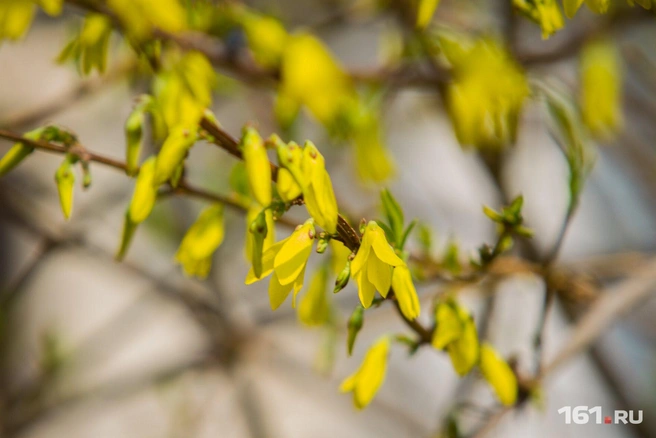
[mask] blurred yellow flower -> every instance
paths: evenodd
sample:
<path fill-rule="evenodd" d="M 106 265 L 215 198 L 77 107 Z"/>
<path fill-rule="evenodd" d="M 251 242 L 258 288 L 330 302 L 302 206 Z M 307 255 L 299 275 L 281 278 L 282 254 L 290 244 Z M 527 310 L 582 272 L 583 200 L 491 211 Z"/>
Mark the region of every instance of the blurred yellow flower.
<path fill-rule="evenodd" d="M 176 261 L 181 264 L 185 273 L 190 276 L 195 276 L 199 278 L 206 278 L 211 268 L 212 256 L 223 241 L 225 232 L 224 225 L 224 208 L 222 204 L 214 204 L 203 210 L 195 222 L 188 230 L 184 237 L 176 254 Z"/>
<path fill-rule="evenodd" d="M 328 270 L 325 266 L 315 272 L 306 293 L 302 298 L 299 304 L 298 311 L 298 315 L 299 321 L 308 326 L 317 326 L 326 323 L 330 317 L 330 305 L 327 292 Z"/>
<path fill-rule="evenodd" d="M 392 267 L 404 265 L 403 261 L 396 255 L 387 240 L 384 232 L 375 221 L 370 221 L 366 227 L 359 250 L 351 264 L 351 276 L 357 281 L 360 301 L 365 308 L 370 307 L 373 301 L 376 289 L 385 298 L 392 284 Z"/>
<path fill-rule="evenodd" d="M 263 66 L 273 68 L 279 65 L 286 43 L 288 36 L 287 32 L 281 23 L 277 19 L 248 12 L 246 12 L 241 19 L 248 43 L 249 47 L 253 53 L 255 60 Z"/>
<path fill-rule="evenodd" d="M 455 370 L 461 376 L 466 374 L 475 366 L 479 359 L 479 352 L 480 348 L 475 324 L 470 314 L 462 307 L 452 300 L 449 300 L 438 303 L 436 307 L 436 327 L 433 335 L 432 344 L 434 348 L 441 349 L 445 349 L 449 354 Z"/>
<path fill-rule="evenodd" d="M 394 268 L 392 279 L 392 285 L 397 300 L 402 313 L 407 319 L 412 320 L 416 319 L 420 313 L 420 303 L 412 279 L 410 271 L 407 266 L 403 265 Z"/>
<path fill-rule="evenodd" d="M 622 78 L 619 55 L 613 43 L 608 40 L 603 39 L 592 41 L 585 46 L 581 54 L 581 88 L 580 103 L 583 121 L 594 136 L 605 137 L 618 129 L 622 125 L 621 111 L 622 89 Z"/>
<path fill-rule="evenodd" d="M 178 127 L 170 132 L 160 150 L 156 162 L 153 184 L 157 186 L 162 184 L 172 178 L 178 167 L 183 161 L 189 150 L 194 144 L 197 139 L 197 133 L 182 127 Z"/>
<path fill-rule="evenodd" d="M 528 83 L 522 70 L 499 45 L 491 40 L 479 40 L 470 48 L 462 47 L 458 54 L 450 59 L 453 66 L 453 81 L 447 88 L 447 104 L 459 142 L 464 146 L 473 146 L 483 149 L 499 149 L 511 144 L 515 141 L 520 113 L 525 99 L 529 93 Z"/>
<path fill-rule="evenodd" d="M 316 234 L 313 220 L 309 219 L 303 225 L 298 227 L 289 237 L 269 247 L 264 253 L 262 259 L 262 271 L 261 276 L 257 277 L 253 269 L 250 269 L 245 280 L 245 284 L 251 284 L 274 272 L 269 284 L 269 297 L 271 306 L 273 310 L 277 309 L 285 300 L 291 291 L 294 290 L 292 304 L 294 308 L 296 296 L 303 286 L 305 268 L 312 249 L 312 245 Z"/>
<path fill-rule="evenodd" d="M 563 17 L 559 6 L 556 0 L 514 0 L 514 5 L 527 16 L 540 25 L 543 39 L 547 38 L 563 27 L 564 23 Z"/>
<path fill-rule="evenodd" d="M 279 91 L 286 108 L 286 113 L 293 113 L 293 105 L 305 105 L 315 118 L 323 124 L 329 126 L 335 123 L 340 114 L 350 105 L 352 105 L 356 97 L 355 89 L 348 76 L 329 51 L 321 41 L 309 33 L 300 33 L 289 36 L 287 40 L 281 63 L 281 77 L 282 83 Z"/>
<path fill-rule="evenodd" d="M 388 336 L 384 336 L 371 346 L 365 356 L 360 368 L 353 374 L 347 378 L 340 384 L 340 392 L 353 392 L 354 405 L 359 409 L 365 408 L 374 398 L 385 378 L 390 347 L 390 340 Z"/>
<path fill-rule="evenodd" d="M 108 0 L 107 4 L 116 14 L 122 23 L 126 31 L 133 37 L 138 39 L 142 39 L 146 37 L 155 29 L 170 32 L 177 32 L 185 29 L 186 25 L 186 11 L 178 0 Z"/>
<path fill-rule="evenodd" d="M 419 0 L 418 10 L 417 17 L 416 26 L 420 29 L 424 29 L 430 22 L 432 18 L 434 13 L 440 2 L 440 0 Z"/>
<path fill-rule="evenodd" d="M 484 377 L 492 387 L 503 405 L 510 406 L 516 402 L 518 389 L 516 377 L 509 365 L 497 353 L 489 344 L 482 344 L 480 352 L 480 368 Z"/>

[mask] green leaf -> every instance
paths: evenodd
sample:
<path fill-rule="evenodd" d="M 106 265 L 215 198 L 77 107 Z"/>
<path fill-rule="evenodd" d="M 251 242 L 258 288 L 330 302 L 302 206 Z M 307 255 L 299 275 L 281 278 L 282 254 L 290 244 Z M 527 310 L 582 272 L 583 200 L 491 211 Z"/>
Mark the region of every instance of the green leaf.
<path fill-rule="evenodd" d="M 386 188 L 381 193 L 382 208 L 392 232 L 393 239 L 391 240 L 397 243 L 397 247 L 401 248 L 401 243 L 403 239 L 404 221 L 404 216 L 402 208 L 392 195 Z"/>

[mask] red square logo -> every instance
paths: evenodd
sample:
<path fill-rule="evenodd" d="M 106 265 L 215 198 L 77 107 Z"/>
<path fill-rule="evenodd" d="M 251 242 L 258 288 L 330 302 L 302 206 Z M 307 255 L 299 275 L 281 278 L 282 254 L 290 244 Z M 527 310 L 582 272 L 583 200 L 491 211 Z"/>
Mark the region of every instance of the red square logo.
<path fill-rule="evenodd" d="M 610 416 L 606 416 L 604 419 L 604 423 L 607 424 L 611 424 L 612 422 L 612 420 Z"/>

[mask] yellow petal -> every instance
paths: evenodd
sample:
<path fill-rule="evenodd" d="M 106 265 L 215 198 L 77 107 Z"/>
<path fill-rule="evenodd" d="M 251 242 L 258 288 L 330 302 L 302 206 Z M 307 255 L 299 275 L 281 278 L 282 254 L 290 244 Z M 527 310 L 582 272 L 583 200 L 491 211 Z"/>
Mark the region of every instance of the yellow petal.
<path fill-rule="evenodd" d="M 461 337 L 464 329 L 463 324 L 454 306 L 448 302 L 440 302 L 436 308 L 436 317 L 435 315 L 436 327 L 433 335 L 432 346 L 437 349 L 442 349 L 452 342 Z"/>
<path fill-rule="evenodd" d="M 392 276 L 392 267 L 378 259 L 377 257 L 369 257 L 366 270 L 368 280 L 372 283 L 382 296 L 386 297 L 391 286 Z"/>
<path fill-rule="evenodd" d="M 387 241 L 384 231 L 374 222 L 372 220 L 367 227 L 367 232 L 373 233 L 372 238 L 372 247 L 377 257 L 383 262 L 392 266 L 399 266 L 405 263 L 397 256 L 392 248 Z"/>
<path fill-rule="evenodd" d="M 418 29 L 424 29 L 428 25 L 431 20 L 436 9 L 439 4 L 440 0 L 420 0 L 419 3 L 417 16 L 417 20 L 416 24 Z"/>
<path fill-rule="evenodd" d="M 412 281 L 410 270 L 405 265 L 394 268 L 394 271 L 392 279 L 392 286 L 400 308 L 402 313 L 407 319 L 412 320 L 416 319 L 420 313 L 420 304 L 415 287 Z"/>
<path fill-rule="evenodd" d="M 608 136 L 621 125 L 621 107 L 622 79 L 619 55 L 612 41 L 608 40 L 596 40 L 586 44 L 581 54 L 581 95 L 580 99 L 582 116 L 584 122 L 593 135 L 600 137 Z"/>
<path fill-rule="evenodd" d="M 374 398 L 385 378 L 390 345 L 389 337 L 385 336 L 371 346 L 366 354 L 360 367 L 355 374 L 345 379 L 339 387 L 342 392 L 354 391 L 354 404 L 358 409 L 362 409 L 368 405 Z"/>
<path fill-rule="evenodd" d="M 310 219 L 301 227 L 292 233 L 278 253 L 274 261 L 274 268 L 282 285 L 286 285 L 292 283 L 304 268 L 311 252 L 315 234 L 314 225 Z"/>
<path fill-rule="evenodd" d="M 358 292 L 361 303 L 365 308 L 369 308 L 373 301 L 375 294 L 375 286 L 371 283 L 367 277 L 366 268 L 354 277 L 356 280 L 358 288 Z"/>
<path fill-rule="evenodd" d="M 325 268 L 320 268 L 313 276 L 309 287 L 306 293 L 301 300 L 298 310 L 298 318 L 304 324 L 310 326 L 315 326 L 324 324 L 328 319 L 330 315 L 330 309 L 327 292 L 328 270 Z"/>
<path fill-rule="evenodd" d="M 180 128 L 171 132 L 165 141 L 157 157 L 154 181 L 154 185 L 161 185 L 171 178 L 191 147 L 192 147 L 197 138 L 196 134 L 184 128 Z"/>
<path fill-rule="evenodd" d="M 448 344 L 446 348 L 450 356 L 453 365 L 456 372 L 462 376 L 468 373 L 478 361 L 480 351 L 476 327 L 470 315 L 468 315 L 465 310 L 459 307 L 459 316 L 463 325 L 463 331 L 461 337 Z"/>
<path fill-rule="evenodd" d="M 30 147 L 21 143 L 16 143 L 0 160 L 0 177 L 5 175 L 19 164 L 24 159 L 33 152 L 33 148 Z"/>
<path fill-rule="evenodd" d="M 156 163 L 156 157 L 152 156 L 145 161 L 141 167 L 135 183 L 135 187 L 128 211 L 129 216 L 131 221 L 136 224 L 143 222 L 150 214 L 156 201 L 157 193 L 157 188 L 154 184 L 155 167 Z"/>
<path fill-rule="evenodd" d="M 365 232 L 362 238 L 360 246 L 355 257 L 352 261 L 351 266 L 351 273 L 354 278 L 366 265 L 367 260 L 370 255 L 372 243 L 372 236 L 365 231 Z"/>
<path fill-rule="evenodd" d="M 268 288 L 270 303 L 272 310 L 276 310 L 285 300 L 291 291 L 294 285 L 292 282 L 286 285 L 282 285 L 279 281 L 276 273 L 274 272 L 269 284 L 269 290 Z"/>
<path fill-rule="evenodd" d="M 301 187 L 297 183 L 293 176 L 287 169 L 283 168 L 279 168 L 278 172 L 278 176 L 276 186 L 277 186 L 277 190 L 281 198 L 284 202 L 288 202 L 293 200 L 298 197 L 301 193 Z"/>
<path fill-rule="evenodd" d="M 250 188 L 254 198 L 263 206 L 268 206 L 271 202 L 272 190 L 271 173 L 271 169 L 266 150 L 262 139 L 255 129 L 251 128 L 246 128 L 242 139 L 243 153 Z"/>
<path fill-rule="evenodd" d="M 247 285 L 251 284 L 267 276 L 273 271 L 274 267 L 274 262 L 275 258 L 282 247 L 285 243 L 287 239 L 285 239 L 271 246 L 263 253 L 262 260 L 262 273 L 259 278 L 255 276 L 252 266 L 248 273 L 245 282 L 246 286 Z"/>
<path fill-rule="evenodd" d="M 563 0 L 563 4 L 566 16 L 571 19 L 571 17 L 572 19 L 582 4 L 584 0 Z"/>
<path fill-rule="evenodd" d="M 72 163 L 67 157 L 56 171 L 55 178 L 57 186 L 61 208 L 66 219 L 69 220 L 73 204 L 75 176 L 72 170 Z"/>
<path fill-rule="evenodd" d="M 501 403 L 507 406 L 511 406 L 516 402 L 517 396 L 517 382 L 515 374 L 505 360 L 502 359 L 490 345 L 486 344 L 481 346 L 480 356 L 480 368 L 483 375 L 488 382 L 493 388 Z"/>

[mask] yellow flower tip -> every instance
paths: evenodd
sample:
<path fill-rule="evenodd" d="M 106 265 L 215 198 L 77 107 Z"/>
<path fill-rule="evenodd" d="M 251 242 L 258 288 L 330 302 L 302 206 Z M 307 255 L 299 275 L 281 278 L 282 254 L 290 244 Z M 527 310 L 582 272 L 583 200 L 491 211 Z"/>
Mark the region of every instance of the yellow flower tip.
<path fill-rule="evenodd" d="M 242 150 L 249 184 L 253 197 L 263 206 L 270 205 L 272 198 L 271 167 L 263 140 L 255 129 L 251 127 L 245 127 L 242 139 Z"/>
<path fill-rule="evenodd" d="M 316 236 L 316 231 L 314 226 L 314 222 L 311 218 L 294 231 L 290 237 L 286 239 L 275 258 L 274 263 L 274 269 L 282 285 L 287 285 L 294 282 L 304 268 L 306 264 L 312 249 L 312 245 Z"/>
<path fill-rule="evenodd" d="M 407 319 L 412 320 L 416 319 L 420 314 L 420 304 L 414 284 L 413 284 L 410 271 L 406 265 L 395 267 L 394 270 L 392 280 L 392 285 L 397 300 L 402 313 Z"/>
<path fill-rule="evenodd" d="M 484 377 L 492 387 L 498 398 L 501 403 L 506 406 L 510 406 L 514 405 L 517 399 L 518 388 L 516 376 L 506 361 L 498 355 L 496 351 L 488 344 L 482 344 L 480 351 L 480 368 Z"/>
<path fill-rule="evenodd" d="M 128 210 L 128 214 L 131 221 L 136 224 L 143 222 L 151 213 L 157 197 L 157 188 L 154 182 L 157 157 L 153 156 L 145 161 L 141 167 L 135 183 L 135 187 Z"/>
<path fill-rule="evenodd" d="M 470 372 L 479 360 L 480 348 L 476 326 L 472 318 L 464 309 L 459 307 L 457 310 L 459 318 L 463 326 L 462 333 L 460 337 L 447 345 L 446 349 L 450 357 L 455 370 L 458 375 L 463 376 Z"/>
<path fill-rule="evenodd" d="M 529 93 L 528 81 L 522 69 L 496 42 L 489 40 L 480 40 L 470 48 L 463 47 L 458 56 L 452 59 L 454 79 L 447 89 L 447 104 L 457 139 L 464 146 L 472 146 L 483 149 L 498 150 L 514 143 L 517 133 L 519 119 L 524 102 Z"/>
<path fill-rule="evenodd" d="M 70 218 L 73 205 L 74 191 L 75 177 L 72 169 L 73 161 L 67 157 L 62 163 L 55 173 L 55 179 L 59 196 L 60 203 L 63 214 L 66 220 Z"/>
<path fill-rule="evenodd" d="M 436 306 L 435 317 L 436 327 L 433 334 L 432 342 L 432 346 L 437 349 L 443 349 L 449 344 L 462 336 L 463 330 L 463 324 L 459 317 L 456 309 L 452 303 L 448 302 L 441 302 Z"/>
<path fill-rule="evenodd" d="M 416 25 L 418 29 L 422 30 L 426 28 L 430 22 L 432 18 L 434 13 L 440 2 L 440 0 L 420 0 L 419 3 L 417 17 Z"/>
<path fill-rule="evenodd" d="M 308 326 L 318 326 L 324 324 L 330 318 L 330 304 L 328 300 L 327 288 L 328 276 L 328 269 L 325 267 L 316 271 L 312 278 L 309 288 L 299 304 L 298 311 L 298 317 L 300 322 Z"/>
<path fill-rule="evenodd" d="M 195 276 L 199 278 L 206 278 L 211 268 L 211 263 L 213 254 L 223 241 L 225 232 L 223 214 L 223 204 L 215 204 L 204 209 L 195 222 L 189 229 L 185 235 L 176 254 L 176 261 L 182 266 L 185 273 L 190 276 Z"/>
<path fill-rule="evenodd" d="M 315 219 L 316 223 L 330 233 L 335 233 L 337 224 L 338 213 L 337 204 L 330 177 L 325 168 L 325 162 L 324 158 L 312 142 L 307 141 L 303 150 L 303 154 L 301 164 L 302 177 L 301 181 L 306 207 L 311 216 Z"/>
<path fill-rule="evenodd" d="M 365 308 L 369 307 L 373 301 L 376 289 L 385 298 L 392 284 L 392 267 L 404 265 L 403 261 L 396 255 L 387 241 L 384 232 L 375 221 L 370 221 L 367 225 L 364 232 L 359 250 L 351 264 L 351 275 L 358 285 L 360 301 Z"/>
<path fill-rule="evenodd" d="M 354 404 L 357 409 L 364 409 L 373 399 L 384 381 L 387 368 L 387 364 L 391 342 L 389 336 L 384 336 L 373 344 L 367 352 L 359 369 L 353 374 L 345 379 L 341 384 L 339 388 L 341 392 L 353 392 L 353 398 Z"/>

